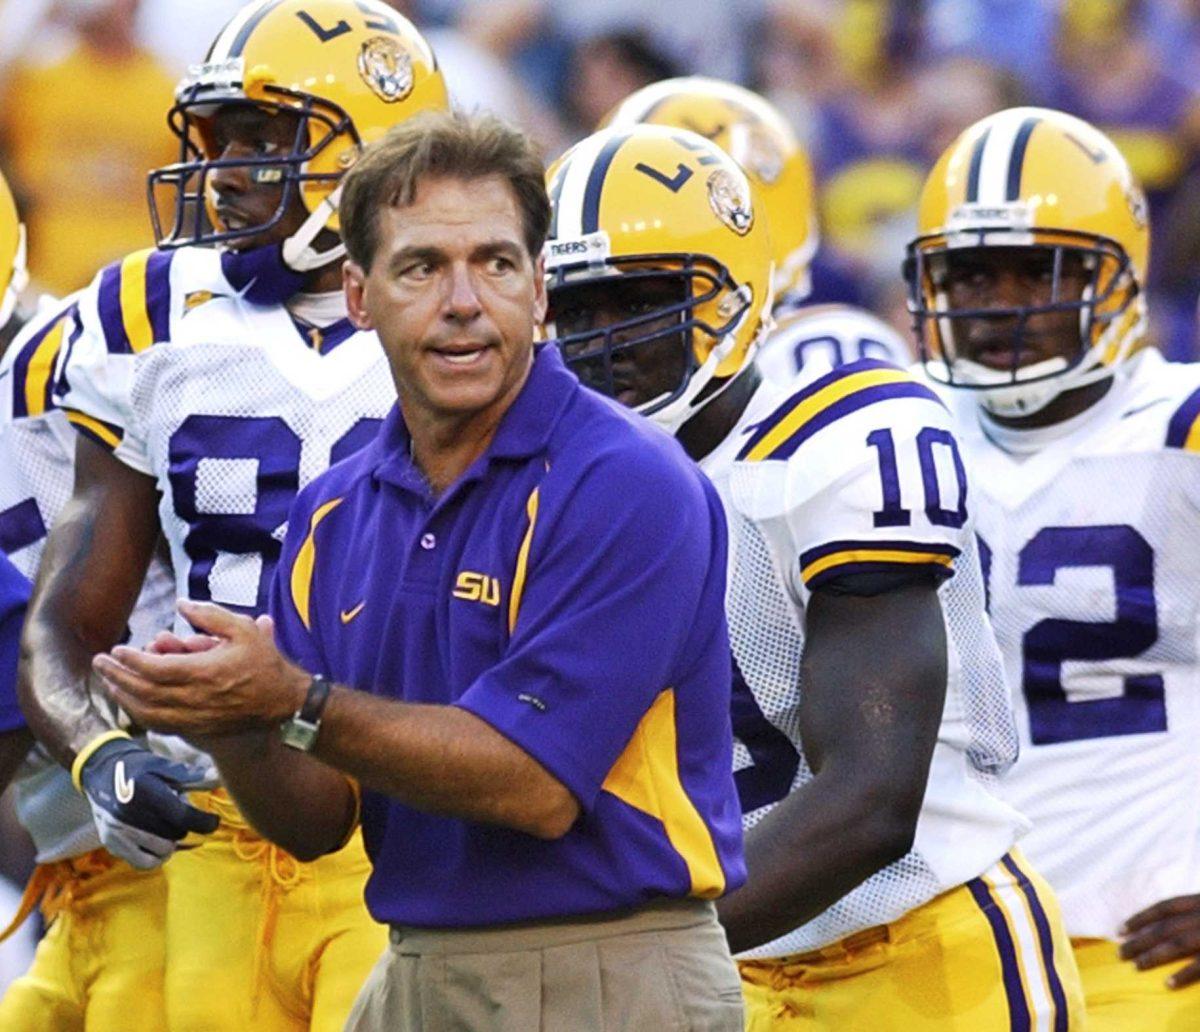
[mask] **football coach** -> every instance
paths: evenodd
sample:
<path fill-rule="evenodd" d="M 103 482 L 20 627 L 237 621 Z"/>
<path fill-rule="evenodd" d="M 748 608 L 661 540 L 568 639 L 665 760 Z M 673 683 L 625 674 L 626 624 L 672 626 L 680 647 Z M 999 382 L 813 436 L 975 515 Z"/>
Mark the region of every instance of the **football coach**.
<path fill-rule="evenodd" d="M 365 896 L 373 916 L 391 926 L 391 946 L 361 992 L 348 1029 L 742 1029 L 739 980 L 711 902 L 743 882 L 739 811 L 731 770 L 730 657 L 723 612 L 725 520 L 716 493 L 672 439 L 576 381 L 552 345 L 533 344 L 546 304 L 540 253 L 550 217 L 541 164 L 526 137 L 492 119 L 438 114 L 407 121 L 366 152 L 346 177 L 339 215 L 347 252 L 344 287 L 354 324 L 378 331 L 400 400 L 371 443 L 306 486 L 291 511 L 268 618 L 250 619 L 209 604 L 179 603 L 198 635 L 184 639 L 163 633 L 147 652 L 123 647 L 94 660 L 113 697 L 141 725 L 203 740 L 241 808 L 260 832 L 304 860 L 339 848 L 360 819 L 373 865 Z"/>

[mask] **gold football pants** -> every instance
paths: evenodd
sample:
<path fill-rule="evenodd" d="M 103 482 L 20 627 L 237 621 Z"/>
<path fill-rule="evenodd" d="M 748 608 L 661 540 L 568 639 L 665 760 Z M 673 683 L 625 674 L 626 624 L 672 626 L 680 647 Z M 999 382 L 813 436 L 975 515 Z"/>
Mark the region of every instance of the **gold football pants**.
<path fill-rule="evenodd" d="M 1180 962 L 1141 972 L 1132 963 L 1119 959 L 1116 942 L 1100 939 L 1072 939 L 1085 995 L 1089 1032 L 1187 1032 L 1200 1028 L 1200 984 L 1177 990 L 1167 989 L 1165 979 L 1185 964 Z"/>
<path fill-rule="evenodd" d="M 127 1032 L 161 1032 L 167 1028 L 163 989 L 165 940 L 166 884 L 161 870 L 138 871 L 101 849 L 69 860 L 39 866 L 32 877 L 14 928 L 39 904 L 50 928 L 39 944 L 30 970 L 10 986 L 0 1003 L 0 1028 L 7 1032 Z"/>
<path fill-rule="evenodd" d="M 302 1032 L 340 1032 L 361 986 L 387 946 L 387 928 L 370 919 L 362 895 L 370 867 L 358 831 L 342 850 L 306 864 L 252 832 L 224 791 L 193 794 L 195 804 L 220 815 L 222 824 L 196 848 L 177 852 L 165 867 L 168 888 L 166 997 L 170 1032 Z"/>
<path fill-rule="evenodd" d="M 740 963 L 749 1032 L 812 1032 L 836 1029 L 845 1032 L 926 1032 L 1018 1032 L 1042 1029 L 1060 1032 L 1083 1029 L 1083 996 L 1073 955 L 1053 892 L 1015 850 L 978 878 L 931 900 L 889 925 L 868 929 L 815 952 Z"/>

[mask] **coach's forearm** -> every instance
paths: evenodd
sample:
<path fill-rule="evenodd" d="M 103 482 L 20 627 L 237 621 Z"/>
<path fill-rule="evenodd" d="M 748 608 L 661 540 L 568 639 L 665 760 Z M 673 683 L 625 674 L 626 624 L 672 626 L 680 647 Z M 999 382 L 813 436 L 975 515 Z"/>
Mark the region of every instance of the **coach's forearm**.
<path fill-rule="evenodd" d="M 395 798 L 416 809 L 508 827 L 550 840 L 565 835 L 579 814 L 579 805 L 567 788 L 524 751 L 473 714 L 455 706 L 406 704 L 337 686 L 330 694 L 315 752 L 316 756 L 357 779 L 360 784 Z"/>
<path fill-rule="evenodd" d="M 248 821 L 261 835 L 286 849 L 300 860 L 311 860 L 337 849 L 351 833 L 357 810 L 356 796 L 346 776 L 305 754 L 284 746 L 277 731 L 273 729 L 234 735 L 195 739 L 197 745 L 209 752 L 217 764 L 223 783 Z"/>

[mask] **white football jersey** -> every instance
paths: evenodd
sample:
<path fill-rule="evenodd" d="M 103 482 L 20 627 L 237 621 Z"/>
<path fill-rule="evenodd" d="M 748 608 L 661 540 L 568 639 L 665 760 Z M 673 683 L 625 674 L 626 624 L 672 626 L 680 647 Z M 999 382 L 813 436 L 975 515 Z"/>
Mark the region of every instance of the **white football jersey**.
<path fill-rule="evenodd" d="M 970 391 L 943 391 L 958 419 L 958 434 L 973 471 L 972 490 L 994 624 L 1014 694 L 1022 743 L 1020 760 L 1003 782 L 1004 793 L 1035 823 L 1022 848 L 1057 892 L 1071 936 L 1115 939 L 1121 923 L 1140 909 L 1168 897 L 1200 891 L 1200 655 L 1200 365 L 1169 364 L 1149 349 L 1125 364 L 1105 398 L 1064 425 L 1021 433 L 985 429 Z"/>
<path fill-rule="evenodd" d="M 1017 738 L 999 653 L 984 613 L 983 588 L 973 527 L 967 508 L 968 487 L 947 411 L 932 392 L 896 366 L 866 359 L 820 374 L 811 366 L 788 387 L 765 380 L 730 436 L 700 464 L 722 495 L 730 526 L 727 608 L 735 665 L 734 701 L 735 769 L 745 828 L 750 829 L 787 795 L 812 779 L 798 731 L 805 613 L 812 590 L 841 575 L 921 565 L 943 579 L 939 593 L 946 628 L 948 672 L 945 706 L 913 847 L 906 856 L 873 875 L 814 920 L 746 956 L 777 956 L 813 950 L 869 927 L 880 925 L 979 875 L 1002 857 L 1028 825 L 1021 816 L 988 788 L 1016 759 Z"/>
<path fill-rule="evenodd" d="M 809 364 L 837 366 L 865 359 L 878 359 L 906 368 L 913 360 L 912 349 L 894 329 L 872 314 L 862 309 L 842 304 L 820 304 L 775 311 L 776 327 L 761 347 L 756 360 L 765 377 L 787 385 Z"/>
<path fill-rule="evenodd" d="M 59 380 L 60 403 L 76 428 L 111 449 L 118 459 L 155 479 L 161 493 L 160 524 L 169 545 L 178 595 L 256 614 L 264 611 L 293 499 L 304 484 L 369 441 L 396 399 L 390 370 L 375 333 L 357 332 L 346 317 L 321 329 L 300 325 L 282 304 L 254 304 L 228 283 L 220 251 L 191 248 L 156 253 L 134 265 L 130 259 L 101 275 L 78 301 L 83 333 L 70 347 Z M 185 621 L 177 617 L 177 631 L 187 632 Z M 172 755 L 197 757 L 172 747 Z"/>
<path fill-rule="evenodd" d="M 52 399 L 55 367 L 63 348 L 81 333 L 75 295 L 62 301 L 46 299 L 7 350 L 0 364 L 0 545 L 26 577 L 35 578 L 47 533 L 73 491 L 75 435 Z M 36 845 L 38 862 L 49 863 L 89 851 L 100 845 L 86 800 L 74 789 L 68 773 L 39 746 L 32 751 L 15 778 L 17 814 Z M 172 622 L 174 590 L 170 571 L 160 558 L 154 559 L 129 624 L 130 641 L 144 642 Z M 97 704 L 109 709 L 107 700 L 97 698 Z"/>

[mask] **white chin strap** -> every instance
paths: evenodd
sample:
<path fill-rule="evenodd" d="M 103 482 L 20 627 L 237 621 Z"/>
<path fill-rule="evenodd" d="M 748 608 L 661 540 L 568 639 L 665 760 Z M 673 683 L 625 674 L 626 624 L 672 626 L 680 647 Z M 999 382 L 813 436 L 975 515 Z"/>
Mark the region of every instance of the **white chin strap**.
<path fill-rule="evenodd" d="M 1021 367 L 1019 374 L 1024 382 L 1013 383 L 1009 373 L 993 369 L 965 359 L 956 360 L 952 365 L 955 383 L 983 389 L 979 391 L 978 404 L 992 415 L 1010 418 L 1028 416 L 1042 410 L 1061 394 L 1099 381 L 1113 374 L 1112 368 L 1095 362 L 1084 362 L 1068 370 L 1066 359 L 1059 357 Z"/>
<path fill-rule="evenodd" d="M 312 250 L 311 245 L 330 219 L 336 214 L 342 188 L 340 182 L 308 217 L 297 231 L 283 242 L 282 253 L 284 262 L 296 272 L 306 272 L 329 264 L 344 257 L 347 252 L 342 242 L 325 251 Z"/>
<path fill-rule="evenodd" d="M 635 411 L 646 416 L 649 420 L 673 436 L 699 409 L 693 403 L 713 378 L 718 368 L 736 345 L 736 333 L 728 333 L 712 351 L 706 360 L 691 376 L 683 393 L 672 402 L 655 411 L 646 411 L 659 404 L 670 395 L 665 393 L 636 407 Z M 731 375 L 717 391 L 704 399 L 704 404 L 708 404 L 722 393 L 736 377 Z M 754 355 L 752 346 L 747 361 Z"/>
<path fill-rule="evenodd" d="M 0 327 L 5 326 L 13 316 L 21 295 L 29 284 L 29 277 L 26 264 L 26 229 L 22 223 L 18 228 L 18 244 L 8 285 L 0 302 Z"/>

